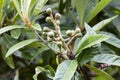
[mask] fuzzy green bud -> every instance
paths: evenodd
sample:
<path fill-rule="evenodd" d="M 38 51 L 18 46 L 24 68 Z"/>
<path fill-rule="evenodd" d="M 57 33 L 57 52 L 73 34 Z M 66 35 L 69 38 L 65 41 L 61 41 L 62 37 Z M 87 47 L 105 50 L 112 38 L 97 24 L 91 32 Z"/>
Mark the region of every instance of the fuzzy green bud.
<path fill-rule="evenodd" d="M 60 21 L 58 20 L 56 21 L 57 25 L 60 25 Z"/>
<path fill-rule="evenodd" d="M 62 46 L 62 42 L 60 41 L 55 43 L 60 47 Z"/>
<path fill-rule="evenodd" d="M 61 15 L 58 13 L 56 13 L 55 18 L 57 20 L 61 18 Z"/>
<path fill-rule="evenodd" d="M 74 32 L 74 30 L 70 30 L 66 31 L 67 36 L 71 36 L 69 37 L 73 36 Z"/>
<path fill-rule="evenodd" d="M 51 38 L 55 37 L 54 36 L 54 32 L 48 32 L 48 36 Z"/>
<path fill-rule="evenodd" d="M 51 14 L 52 13 L 52 9 L 51 8 L 47 8 L 46 12 L 47 14 Z"/>
<path fill-rule="evenodd" d="M 49 17 L 47 17 L 46 20 L 46 22 L 51 22 L 51 18 Z"/>
<path fill-rule="evenodd" d="M 52 42 L 54 40 L 52 38 L 48 37 L 47 36 L 47 40 L 48 42 Z"/>
<path fill-rule="evenodd" d="M 78 33 L 80 33 L 80 28 L 76 28 L 75 32 Z"/>
<path fill-rule="evenodd" d="M 43 30 L 44 32 L 48 32 L 50 29 L 48 27 L 44 27 Z"/>

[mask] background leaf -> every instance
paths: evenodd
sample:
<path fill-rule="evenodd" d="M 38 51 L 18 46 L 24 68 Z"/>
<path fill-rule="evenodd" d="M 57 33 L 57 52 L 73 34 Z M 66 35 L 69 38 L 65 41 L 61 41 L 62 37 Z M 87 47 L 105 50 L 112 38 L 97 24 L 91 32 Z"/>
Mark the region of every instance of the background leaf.
<path fill-rule="evenodd" d="M 92 60 L 93 61 L 100 63 L 105 63 L 111 65 L 113 65 L 120 66 L 120 56 L 115 55 L 111 54 L 99 54 L 95 56 L 94 56 Z"/>
<path fill-rule="evenodd" d="M 89 69 L 93 71 L 98 75 L 93 78 L 96 80 L 114 80 L 110 75 L 103 71 L 99 69 L 94 67 L 87 64 L 84 65 L 89 68 Z"/>

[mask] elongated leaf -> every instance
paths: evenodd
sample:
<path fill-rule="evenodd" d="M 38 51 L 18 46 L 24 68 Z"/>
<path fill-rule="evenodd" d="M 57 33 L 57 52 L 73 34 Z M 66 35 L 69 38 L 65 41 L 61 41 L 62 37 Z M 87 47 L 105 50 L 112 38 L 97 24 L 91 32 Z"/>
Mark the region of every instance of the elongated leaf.
<path fill-rule="evenodd" d="M 16 29 L 11 31 L 11 35 L 13 38 L 18 39 L 19 38 L 21 34 L 21 30 L 20 29 Z"/>
<path fill-rule="evenodd" d="M 37 41 L 37 39 L 28 39 L 30 40 L 25 40 L 18 43 L 11 47 L 6 54 L 5 58 L 6 57 L 7 57 L 14 53 L 15 51 L 23 47 L 32 43 L 33 42 Z"/>
<path fill-rule="evenodd" d="M 93 27 L 94 31 L 98 32 L 100 30 L 103 28 L 113 20 L 119 16 L 117 15 L 115 16 L 114 16 L 108 19 L 104 20 L 100 22 L 94 26 Z"/>
<path fill-rule="evenodd" d="M 49 0 L 38 0 L 38 2 L 35 7 L 34 12 L 34 14 L 37 14 L 41 12 L 43 7 L 47 2 Z"/>
<path fill-rule="evenodd" d="M 93 78 L 96 80 L 115 80 L 111 77 L 113 76 L 111 76 L 105 72 L 95 67 L 91 66 L 87 64 L 84 65 L 89 68 L 89 69 L 93 71 L 98 75 Z"/>
<path fill-rule="evenodd" d="M 15 75 L 14 80 L 19 80 L 19 71 L 17 69 Z"/>
<path fill-rule="evenodd" d="M 38 80 L 37 77 L 41 72 L 46 72 L 46 75 L 50 78 L 52 79 L 55 73 L 53 68 L 50 66 L 48 65 L 44 67 L 36 67 L 35 69 L 35 73 L 33 77 L 34 80 Z"/>
<path fill-rule="evenodd" d="M 99 12 L 109 4 L 112 0 L 102 0 L 97 4 L 96 5 L 92 11 L 91 12 L 88 18 L 87 22 L 90 22 Z"/>
<path fill-rule="evenodd" d="M 109 36 L 101 34 L 97 34 L 95 35 L 89 36 L 87 39 L 83 37 L 80 43 L 79 42 L 79 46 L 76 52 L 77 55 L 81 50 L 82 50 L 92 46 L 106 40 L 109 39 Z M 85 35 L 85 37 L 86 37 L 86 36 Z"/>
<path fill-rule="evenodd" d="M 58 66 L 54 79 L 52 80 L 71 80 L 71 79 L 73 76 L 75 72 L 78 65 L 77 61 L 75 60 L 68 60 L 63 62 Z"/>
<path fill-rule="evenodd" d="M 30 5 L 32 0 L 24 0 L 24 4 L 21 6 L 24 6 L 24 16 L 25 14 L 27 18 L 29 16 L 28 13 L 29 15 L 29 10 L 31 6 Z"/>
<path fill-rule="evenodd" d="M 1 26 L 3 13 L 3 10 L 4 4 L 6 0 L 0 0 L 0 28 Z"/>
<path fill-rule="evenodd" d="M 105 34 L 110 36 L 110 38 L 104 42 L 106 43 L 120 49 L 120 44 L 119 46 L 120 42 L 120 39 L 115 36 L 114 34 L 107 32 L 101 32 L 99 33 Z"/>
<path fill-rule="evenodd" d="M 7 51 L 7 47 L 3 44 L 1 47 L 1 53 L 2 57 L 7 64 L 10 68 L 14 69 L 15 67 L 13 60 L 13 58 L 14 57 L 10 56 L 7 58 L 5 58 L 5 55 Z"/>
<path fill-rule="evenodd" d="M 23 17 L 22 13 L 21 12 L 20 2 L 17 0 L 12 0 L 16 9 L 17 9 L 17 11 L 20 16 L 22 20 L 24 20 Z"/>
<path fill-rule="evenodd" d="M 23 26 L 17 25 L 10 25 L 12 26 L 7 26 L 3 28 L 0 29 L 0 35 L 8 31 L 19 28 L 28 28 Z"/>
<path fill-rule="evenodd" d="M 112 21 L 115 26 L 119 32 L 120 34 L 120 25 L 119 27 L 120 23 L 120 17 L 116 18 L 116 19 Z M 115 16 L 113 15 L 117 15 L 110 9 L 105 9 L 104 12 L 110 17 Z"/>
<path fill-rule="evenodd" d="M 34 55 L 29 63 L 31 63 L 34 59 L 36 57 L 43 52 L 49 49 L 48 47 L 43 47 L 39 49 L 38 49 L 36 53 Z"/>
<path fill-rule="evenodd" d="M 86 7 L 86 2 L 88 1 L 84 0 L 75 0 L 74 4 L 75 3 L 76 4 L 76 8 L 80 21 L 81 28 L 84 24 L 84 20 Z"/>
<path fill-rule="evenodd" d="M 113 65 L 120 66 L 120 56 L 115 55 L 111 54 L 100 54 L 96 55 L 95 57 L 93 57 L 92 61 L 94 61 L 100 63 L 105 63 L 111 65 Z"/>

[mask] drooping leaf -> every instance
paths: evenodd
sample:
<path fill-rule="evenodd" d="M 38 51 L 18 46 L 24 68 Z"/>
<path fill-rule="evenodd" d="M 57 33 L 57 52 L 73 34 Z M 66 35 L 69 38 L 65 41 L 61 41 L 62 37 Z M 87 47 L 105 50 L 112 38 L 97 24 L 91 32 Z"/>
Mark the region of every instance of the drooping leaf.
<path fill-rule="evenodd" d="M 5 44 L 8 49 L 12 46 L 17 43 L 17 40 L 16 40 L 9 35 L 7 34 L 3 34 L 3 39 Z"/>
<path fill-rule="evenodd" d="M 43 52 L 49 49 L 48 47 L 43 47 L 37 50 L 37 51 L 31 59 L 32 60 L 28 63 L 31 63 L 34 59 L 36 57 Z"/>
<path fill-rule="evenodd" d="M 93 10 L 91 12 L 87 20 L 87 22 L 90 22 L 99 12 L 109 4 L 112 0 L 102 0 L 98 3 L 97 3 Z"/>
<path fill-rule="evenodd" d="M 2 34 L 8 31 L 19 28 L 28 28 L 23 26 L 17 25 L 10 25 L 12 26 L 7 26 L 3 28 L 0 29 L 0 34 Z"/>
<path fill-rule="evenodd" d="M 76 51 L 76 55 L 77 54 L 84 49 L 88 48 L 96 44 L 101 43 L 101 42 L 106 40 L 109 39 L 109 36 L 101 34 L 98 34 L 90 36 L 86 39 L 86 36 L 83 37 L 80 42 Z"/>
<path fill-rule="evenodd" d="M 77 61 L 75 60 L 67 60 L 63 62 L 57 67 L 57 70 L 55 74 L 55 76 L 53 80 L 71 80 L 71 79 L 73 76 L 75 72 L 78 65 Z"/>
<path fill-rule="evenodd" d="M 7 51 L 7 47 L 3 44 L 2 43 L 1 50 L 1 54 L 3 59 L 7 64 L 10 68 L 14 69 L 15 67 L 13 60 L 13 58 L 14 57 L 10 56 L 6 58 L 5 57 Z"/>
<path fill-rule="evenodd" d="M 19 38 L 21 34 L 21 30 L 20 29 L 16 29 L 11 31 L 11 35 L 14 39 L 18 39 Z"/>
<path fill-rule="evenodd" d="M 115 16 L 114 16 L 108 19 L 104 20 L 100 22 L 94 26 L 93 27 L 94 31 L 98 32 L 100 30 L 103 28 L 113 20 L 119 16 L 117 15 Z"/>
<path fill-rule="evenodd" d="M 38 80 L 37 77 L 41 72 L 46 72 L 46 75 L 50 78 L 52 79 L 55 73 L 53 68 L 51 66 L 47 65 L 44 67 L 39 67 L 39 66 L 35 68 L 35 75 L 34 73 L 33 78 L 34 80 Z"/>
<path fill-rule="evenodd" d="M 9 56 L 19 49 L 23 47 L 32 43 L 39 40 L 35 39 L 28 39 L 30 40 L 25 40 L 18 43 L 14 45 L 10 48 L 6 54 L 5 58 L 6 57 L 8 57 Z"/>
<path fill-rule="evenodd" d="M 91 70 L 97 74 L 98 75 L 93 78 L 96 80 L 115 80 L 111 77 L 113 76 L 111 76 L 105 72 L 97 68 L 87 64 L 84 65 L 89 68 Z"/>
<path fill-rule="evenodd" d="M 92 60 L 93 61 L 100 63 L 105 63 L 111 65 L 120 66 L 120 56 L 119 56 L 112 54 L 99 54 L 95 56 L 94 56 Z"/>

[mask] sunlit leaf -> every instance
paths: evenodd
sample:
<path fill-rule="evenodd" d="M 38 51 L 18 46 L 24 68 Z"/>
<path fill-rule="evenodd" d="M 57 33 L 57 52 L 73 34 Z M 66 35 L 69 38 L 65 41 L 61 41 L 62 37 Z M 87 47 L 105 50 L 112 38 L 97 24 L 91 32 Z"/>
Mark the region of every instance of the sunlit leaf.
<path fill-rule="evenodd" d="M 109 39 L 109 36 L 101 34 L 98 34 L 90 36 L 86 39 L 86 36 L 83 37 L 80 42 L 78 46 L 79 46 L 77 49 L 76 54 L 77 54 L 82 50 L 90 47 L 101 42 L 106 40 Z"/>
<path fill-rule="evenodd" d="M 8 57 L 9 56 L 19 49 L 24 47 L 25 46 L 30 44 L 36 41 L 39 41 L 36 39 L 28 39 L 30 40 L 25 40 L 18 43 L 14 45 L 10 48 L 6 54 L 5 58 L 6 57 Z"/>
<path fill-rule="evenodd" d="M 75 60 L 69 60 L 62 62 L 57 68 L 57 70 L 55 74 L 55 76 L 53 80 L 71 80 L 71 79 L 73 76 L 75 72 L 78 65 L 77 61 Z"/>
<path fill-rule="evenodd" d="M 100 22 L 94 26 L 93 25 L 93 29 L 97 32 L 103 28 L 113 20 L 119 16 L 117 15 L 115 16 L 114 16 L 108 19 L 104 20 Z"/>
<path fill-rule="evenodd" d="M 99 12 L 109 4 L 112 0 L 101 0 L 100 2 L 96 4 L 96 5 L 91 12 L 88 18 L 87 22 L 90 22 Z"/>
<path fill-rule="evenodd" d="M 39 67 L 39 66 L 35 68 L 35 73 L 33 77 L 34 80 L 38 80 L 37 77 L 41 72 L 46 72 L 46 75 L 50 78 L 52 79 L 55 73 L 53 68 L 51 66 L 47 65 L 44 67 Z"/>
<path fill-rule="evenodd" d="M 26 28 L 28 27 L 17 25 L 10 25 L 12 26 L 7 26 L 3 28 L 0 29 L 0 34 L 2 34 L 8 31 L 19 28 Z"/>

